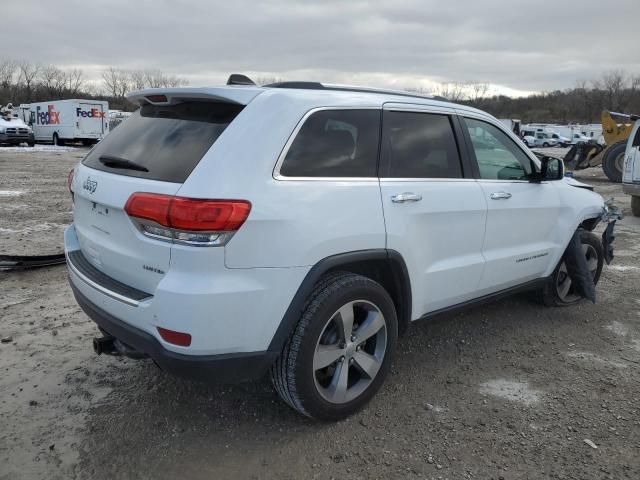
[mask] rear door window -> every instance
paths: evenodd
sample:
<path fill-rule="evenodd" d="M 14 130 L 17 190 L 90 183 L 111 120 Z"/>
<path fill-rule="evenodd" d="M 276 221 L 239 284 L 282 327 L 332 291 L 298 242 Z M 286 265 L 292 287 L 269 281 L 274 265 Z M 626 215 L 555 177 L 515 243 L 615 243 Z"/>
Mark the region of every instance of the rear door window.
<path fill-rule="evenodd" d="M 461 160 L 450 115 L 412 112 L 384 111 L 384 146 L 383 150 L 384 168 L 381 176 L 392 178 L 462 178 Z"/>
<path fill-rule="evenodd" d="M 380 126 L 380 111 L 373 109 L 365 110 L 323 110 L 312 113 L 305 121 L 288 150 L 279 171 L 281 175 L 288 177 L 376 177 Z"/>
<path fill-rule="evenodd" d="M 170 182 L 183 183 L 204 155 L 243 108 L 244 106 L 226 103 L 202 102 L 186 102 L 173 105 L 163 106 L 147 105 L 143 106 L 117 128 L 110 133 L 92 149 L 83 162 L 86 166 L 100 170 L 123 175 Z"/>

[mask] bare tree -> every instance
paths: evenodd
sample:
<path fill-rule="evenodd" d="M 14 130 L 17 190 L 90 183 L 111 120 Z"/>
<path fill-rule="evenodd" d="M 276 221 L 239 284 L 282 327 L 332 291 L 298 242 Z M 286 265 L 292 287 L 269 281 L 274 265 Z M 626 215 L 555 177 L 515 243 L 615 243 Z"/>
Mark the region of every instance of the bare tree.
<path fill-rule="evenodd" d="M 452 102 L 459 102 L 465 99 L 466 96 L 465 85 L 463 82 L 444 82 L 446 83 L 441 83 L 437 91 L 439 95 L 447 99 Z"/>
<path fill-rule="evenodd" d="M 146 74 L 144 70 L 133 70 L 129 72 L 130 82 L 132 89 L 137 90 L 141 90 L 146 88 Z"/>
<path fill-rule="evenodd" d="M 39 74 L 40 87 L 51 96 L 57 96 L 59 97 L 63 95 L 66 85 L 66 74 L 60 69 L 53 65 L 48 65 L 41 68 Z"/>
<path fill-rule="evenodd" d="M 177 87 L 186 84 L 185 80 L 173 75 L 167 75 L 162 72 L 158 70 L 145 70 L 145 81 L 146 87 L 151 88 L 160 88 Z"/>
<path fill-rule="evenodd" d="M 65 84 L 66 88 L 71 96 L 75 96 L 79 93 L 86 88 L 84 80 L 84 75 L 81 69 L 73 69 L 65 72 Z"/>
<path fill-rule="evenodd" d="M 6 58 L 2 58 L 0 61 L 0 87 L 6 89 L 10 88 L 13 84 L 14 79 L 17 67 L 17 64 L 14 60 Z"/>
<path fill-rule="evenodd" d="M 110 67 L 102 72 L 103 85 L 108 94 L 115 98 L 123 99 L 130 89 L 130 81 L 129 74 L 127 71 L 113 67 Z"/>
<path fill-rule="evenodd" d="M 470 81 L 466 82 L 466 86 L 469 93 L 470 100 L 475 103 L 484 98 L 489 90 L 489 83 L 477 81 Z"/>
<path fill-rule="evenodd" d="M 604 108 L 614 110 L 624 109 L 627 98 L 627 81 L 625 73 L 621 70 L 612 70 L 604 73 L 600 79 L 593 82 L 595 88 L 601 91 L 605 102 Z"/>
<path fill-rule="evenodd" d="M 284 79 L 279 77 L 273 76 L 260 76 L 262 77 L 257 77 L 255 80 L 256 85 L 261 85 L 261 86 L 270 84 L 274 83 L 278 83 L 284 81 Z"/>
<path fill-rule="evenodd" d="M 25 60 L 24 60 L 19 63 L 19 83 L 24 87 L 26 99 L 27 102 L 30 102 L 32 97 L 33 91 L 33 87 L 36 80 L 41 69 L 40 65 L 31 63 Z"/>

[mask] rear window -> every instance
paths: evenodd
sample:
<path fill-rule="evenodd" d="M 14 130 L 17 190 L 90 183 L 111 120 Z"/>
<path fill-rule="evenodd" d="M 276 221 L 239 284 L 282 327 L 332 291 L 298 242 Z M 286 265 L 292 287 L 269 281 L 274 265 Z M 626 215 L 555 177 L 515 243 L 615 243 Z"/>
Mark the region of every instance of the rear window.
<path fill-rule="evenodd" d="M 307 119 L 289 148 L 280 170 L 281 175 L 291 177 L 376 177 L 379 138 L 380 110 L 324 110 L 313 113 Z"/>
<path fill-rule="evenodd" d="M 86 166 L 100 170 L 123 175 L 170 182 L 183 183 L 207 151 L 243 108 L 239 105 L 225 103 L 203 102 L 186 102 L 175 105 L 165 106 L 144 105 L 93 148 L 83 162 Z"/>

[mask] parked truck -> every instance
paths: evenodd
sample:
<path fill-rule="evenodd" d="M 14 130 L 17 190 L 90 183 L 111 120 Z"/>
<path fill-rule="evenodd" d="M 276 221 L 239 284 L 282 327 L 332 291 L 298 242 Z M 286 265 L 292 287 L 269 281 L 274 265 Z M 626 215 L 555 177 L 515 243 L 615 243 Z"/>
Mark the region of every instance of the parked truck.
<path fill-rule="evenodd" d="M 28 106 L 29 118 L 29 123 L 33 129 L 35 140 L 39 142 L 50 142 L 56 145 L 62 145 L 66 142 L 79 141 L 86 145 L 94 144 L 101 140 L 109 131 L 108 102 L 92 100 L 69 99 L 35 103 L 20 106 L 22 111 L 26 112 Z"/>
<path fill-rule="evenodd" d="M 18 145 L 25 143 L 30 146 L 34 146 L 34 138 L 32 130 L 26 123 L 21 120 L 17 110 L 13 108 L 12 104 L 9 104 L 4 107 L 0 107 L 0 145 Z"/>

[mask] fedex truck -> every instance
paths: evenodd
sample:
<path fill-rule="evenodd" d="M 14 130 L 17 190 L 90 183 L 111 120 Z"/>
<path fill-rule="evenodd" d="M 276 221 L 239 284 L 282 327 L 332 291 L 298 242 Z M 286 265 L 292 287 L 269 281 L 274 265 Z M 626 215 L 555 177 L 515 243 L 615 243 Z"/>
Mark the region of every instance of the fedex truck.
<path fill-rule="evenodd" d="M 101 140 L 109 131 L 108 102 L 104 101 L 70 99 L 35 103 L 29 104 L 29 122 L 33 130 L 36 142 L 50 142 L 56 145 L 62 145 L 68 141 L 81 141 L 86 145 L 94 144 Z"/>

